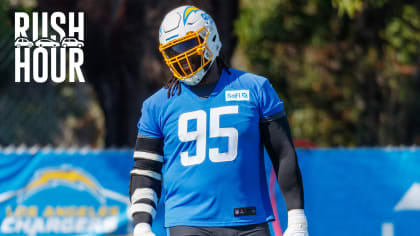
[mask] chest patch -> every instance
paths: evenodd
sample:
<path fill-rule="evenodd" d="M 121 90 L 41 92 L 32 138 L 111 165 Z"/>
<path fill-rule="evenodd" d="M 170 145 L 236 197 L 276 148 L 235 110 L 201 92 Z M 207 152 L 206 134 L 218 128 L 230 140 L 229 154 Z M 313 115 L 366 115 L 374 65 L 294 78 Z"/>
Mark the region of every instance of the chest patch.
<path fill-rule="evenodd" d="M 225 91 L 225 101 L 249 101 L 249 90 L 227 90 L 229 91 Z"/>

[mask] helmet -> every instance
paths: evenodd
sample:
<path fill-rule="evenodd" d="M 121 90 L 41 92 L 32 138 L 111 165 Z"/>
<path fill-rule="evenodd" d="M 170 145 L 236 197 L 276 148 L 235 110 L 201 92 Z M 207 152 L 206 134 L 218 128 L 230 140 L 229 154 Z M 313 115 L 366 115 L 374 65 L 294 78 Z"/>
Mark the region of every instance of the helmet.
<path fill-rule="evenodd" d="M 203 78 L 219 54 L 222 45 L 217 30 L 216 26 L 212 18 L 205 12 L 193 6 L 181 6 L 169 12 L 164 18 L 161 24 L 159 32 L 159 49 L 162 54 L 166 64 L 168 65 L 174 76 L 186 84 L 193 86 L 199 83 Z"/>

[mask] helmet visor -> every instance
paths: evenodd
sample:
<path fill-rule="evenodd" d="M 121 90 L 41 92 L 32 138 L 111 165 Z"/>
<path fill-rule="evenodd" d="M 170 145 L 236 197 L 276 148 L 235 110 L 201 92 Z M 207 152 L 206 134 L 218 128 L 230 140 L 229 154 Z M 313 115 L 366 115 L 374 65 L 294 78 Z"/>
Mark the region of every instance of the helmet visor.
<path fill-rule="evenodd" d="M 169 58 L 169 59 L 178 55 L 184 53 L 193 48 L 199 45 L 197 38 L 193 38 L 186 40 L 178 44 L 176 44 L 164 50 L 164 52 L 167 58 Z"/>

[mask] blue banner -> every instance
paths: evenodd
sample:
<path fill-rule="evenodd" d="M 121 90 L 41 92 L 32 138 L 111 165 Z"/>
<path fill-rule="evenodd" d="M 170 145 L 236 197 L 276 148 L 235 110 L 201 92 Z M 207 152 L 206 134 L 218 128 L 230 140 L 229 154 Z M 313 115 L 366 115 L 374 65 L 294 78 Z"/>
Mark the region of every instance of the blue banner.
<path fill-rule="evenodd" d="M 311 236 L 333 235 L 352 236 L 356 235 L 379 236 L 395 236 L 420 235 L 420 149 L 376 148 L 361 148 L 357 149 L 332 149 L 298 150 L 299 162 L 302 171 L 305 191 L 305 203 Z"/>
<path fill-rule="evenodd" d="M 133 164 L 130 152 L 107 151 L 85 153 L 79 152 L 39 152 L 35 154 L 27 153 L 0 153 L 0 229 L 1 235 L 114 235 L 126 235 L 132 227 L 129 221 L 128 212 L 129 201 L 128 188 L 129 172 Z"/>
<path fill-rule="evenodd" d="M 129 173 L 133 164 L 132 151 L 66 151 L 14 152 L 8 151 L 0 151 L 0 235 L 130 235 L 133 227 L 128 213 L 129 203 L 128 189 Z M 420 149 L 367 149 L 306 149 L 298 150 L 299 162 L 304 182 L 306 212 L 308 219 L 310 236 L 347 235 L 391 236 L 420 235 L 420 228 L 416 226 L 420 223 Z M 278 221 L 271 224 L 272 235 L 280 235 L 287 225 L 287 212 L 268 160 L 267 163 L 267 179 L 270 186 L 273 208 L 275 208 Z M 153 229 L 158 236 L 167 234 L 163 228 L 162 203 L 160 203 Z"/>

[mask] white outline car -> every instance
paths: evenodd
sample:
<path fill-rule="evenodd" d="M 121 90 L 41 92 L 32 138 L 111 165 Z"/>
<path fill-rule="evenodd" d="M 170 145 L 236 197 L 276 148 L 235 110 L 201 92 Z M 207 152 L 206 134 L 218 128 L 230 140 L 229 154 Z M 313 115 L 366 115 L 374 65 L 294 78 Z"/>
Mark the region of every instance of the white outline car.
<path fill-rule="evenodd" d="M 64 37 L 61 43 L 62 47 L 78 47 L 80 48 L 84 46 L 84 43 L 83 42 L 78 40 L 74 38 L 72 38 L 66 37 L 65 39 Z"/>
<path fill-rule="evenodd" d="M 59 47 L 60 45 L 59 43 L 50 39 L 46 38 L 43 38 L 38 40 L 34 44 L 38 47 Z"/>
<path fill-rule="evenodd" d="M 31 48 L 34 44 L 26 38 L 22 37 L 21 37 L 17 39 L 16 40 L 14 45 L 19 48 L 20 47 L 27 47 Z"/>

